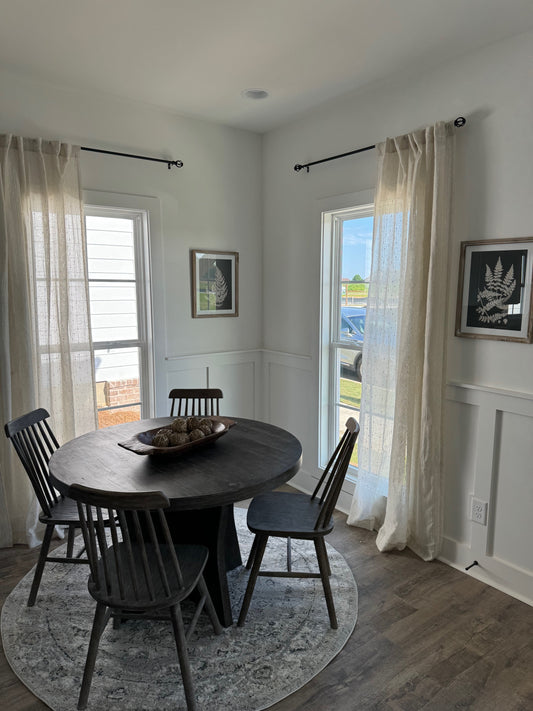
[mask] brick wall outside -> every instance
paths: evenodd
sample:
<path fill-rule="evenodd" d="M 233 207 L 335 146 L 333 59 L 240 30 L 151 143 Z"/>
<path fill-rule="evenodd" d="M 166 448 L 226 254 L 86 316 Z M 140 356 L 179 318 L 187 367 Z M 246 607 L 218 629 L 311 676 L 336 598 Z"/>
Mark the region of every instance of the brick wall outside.
<path fill-rule="evenodd" d="M 140 391 L 139 378 L 114 381 L 106 381 L 104 387 L 106 407 L 113 407 L 140 401 Z"/>

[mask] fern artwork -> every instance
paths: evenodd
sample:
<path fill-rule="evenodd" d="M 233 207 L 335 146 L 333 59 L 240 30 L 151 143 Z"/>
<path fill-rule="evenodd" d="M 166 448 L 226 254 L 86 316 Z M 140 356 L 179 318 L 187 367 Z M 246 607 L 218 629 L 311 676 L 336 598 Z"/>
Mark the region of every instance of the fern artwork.
<path fill-rule="evenodd" d="M 476 312 L 481 323 L 488 324 L 492 323 L 505 326 L 509 323 L 509 311 L 510 301 L 516 290 L 516 283 L 514 264 L 510 265 L 509 269 L 504 273 L 501 257 L 499 254 L 493 271 L 486 263 L 484 286 L 478 289 L 476 298 L 477 302 Z"/>
<path fill-rule="evenodd" d="M 238 252 L 226 252 L 191 250 L 191 269 L 192 303 L 193 318 L 220 316 L 238 316 Z"/>
<path fill-rule="evenodd" d="M 462 243 L 461 261 L 456 328 L 456 335 L 462 336 L 531 342 L 532 335 L 531 322 L 531 285 L 533 238 L 516 238 L 499 242 L 483 241 Z"/>
<path fill-rule="evenodd" d="M 215 274 L 214 291 L 216 308 L 226 308 L 227 301 L 230 289 L 230 286 L 227 279 L 219 267 L 215 264 Z"/>

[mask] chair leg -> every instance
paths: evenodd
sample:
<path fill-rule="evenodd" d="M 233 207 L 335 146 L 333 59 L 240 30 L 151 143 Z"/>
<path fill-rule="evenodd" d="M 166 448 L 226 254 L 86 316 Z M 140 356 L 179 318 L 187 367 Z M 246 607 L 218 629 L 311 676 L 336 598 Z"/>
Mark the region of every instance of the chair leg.
<path fill-rule="evenodd" d="M 170 608 L 170 615 L 172 623 L 183 683 L 188 711 L 196 711 L 198 709 L 194 693 L 193 683 L 186 643 L 184 625 L 179 604 Z"/>
<path fill-rule="evenodd" d="M 214 629 L 215 634 L 220 635 L 223 631 L 223 629 L 219 619 L 203 576 L 202 574 L 199 579 L 197 587 L 201 595 L 205 596 L 205 607 Z"/>
<path fill-rule="evenodd" d="M 328 555 L 327 554 L 327 550 L 324 544 L 325 555 L 325 559 L 327 566 L 327 572 L 328 578 L 331 577 L 331 569 Z"/>
<path fill-rule="evenodd" d="M 91 685 L 100 638 L 109 619 L 109 613 L 106 606 L 102 603 L 98 602 L 96 607 L 87 656 L 77 708 L 81 710 L 86 708 Z"/>
<path fill-rule="evenodd" d="M 249 570 L 252 567 L 256 553 L 257 549 L 258 536 L 256 535 L 255 534 L 252 545 L 247 562 L 245 567 Z"/>
<path fill-rule="evenodd" d="M 39 557 L 34 576 L 30 593 L 27 604 L 30 607 L 34 605 L 44 569 L 54 529 L 54 524 L 47 524 L 41 548 Z"/>
<path fill-rule="evenodd" d="M 314 539 L 315 548 L 322 582 L 330 621 L 330 625 L 332 629 L 337 629 L 338 625 L 329 578 L 329 574 L 330 568 L 324 539 L 322 537 Z"/>
<path fill-rule="evenodd" d="M 253 593 L 269 536 L 265 535 L 256 534 L 256 538 L 257 544 L 252 567 L 238 620 L 237 626 L 242 627 L 244 624 L 246 618 Z"/>
<path fill-rule="evenodd" d="M 73 556 L 75 533 L 76 527 L 70 524 L 68 528 L 67 551 L 67 558 L 72 558 Z"/>

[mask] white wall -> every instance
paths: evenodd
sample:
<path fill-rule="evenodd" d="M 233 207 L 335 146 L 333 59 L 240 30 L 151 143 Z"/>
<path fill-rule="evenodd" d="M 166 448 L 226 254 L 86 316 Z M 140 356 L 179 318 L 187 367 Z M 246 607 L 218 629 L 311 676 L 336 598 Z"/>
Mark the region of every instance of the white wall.
<path fill-rule="evenodd" d="M 446 491 L 446 543 L 443 555 L 451 564 L 463 566 L 475 559 L 481 564 L 470 572 L 531 602 L 533 598 L 532 516 L 533 345 L 455 338 L 454 321 L 460 241 L 533 235 L 531 200 L 533 193 L 533 96 L 531 90 L 533 34 L 528 33 L 465 56 L 432 72 L 408 76 L 326 104 L 301 119 L 266 135 L 264 142 L 264 340 L 266 349 L 275 353 L 275 367 L 265 363 L 269 413 L 285 412 L 285 425 L 303 438 L 304 464 L 299 480 L 304 487 L 317 472 L 320 240 L 320 207 L 324 198 L 371 189 L 375 185 L 376 159 L 374 151 L 313 167 L 310 172 L 295 173 L 292 166 L 362 147 L 440 120 L 466 116 L 468 124 L 457 132 L 457 168 L 454 227 L 449 286 L 447 394 L 448 448 Z M 490 503 L 488 527 L 472 523 L 468 518 L 468 499 L 472 493 Z M 290 412 L 283 408 L 287 382 L 292 382 Z"/>
<path fill-rule="evenodd" d="M 252 133 L 163 112 L 150 107 L 119 100 L 105 94 L 76 92 L 33 81 L 6 71 L 0 71 L 0 133 L 64 140 L 91 147 L 183 160 L 184 168 L 169 170 L 162 164 L 82 152 L 81 176 L 84 189 L 157 197 L 159 201 L 159 213 L 152 239 L 152 281 L 154 293 L 155 357 L 157 393 L 156 414 L 168 414 L 168 388 L 179 384 L 172 380 L 176 356 L 256 350 L 261 344 L 261 137 Z M 189 253 L 191 248 L 237 251 L 240 256 L 240 297 L 239 318 L 191 319 Z M 234 375 L 242 359 L 226 355 L 222 359 L 226 367 L 220 367 L 220 356 L 208 379 L 211 386 L 232 387 L 234 394 L 231 414 L 238 415 L 250 410 L 249 392 Z M 195 367 L 188 363 L 183 382 L 206 386 L 210 363 Z"/>

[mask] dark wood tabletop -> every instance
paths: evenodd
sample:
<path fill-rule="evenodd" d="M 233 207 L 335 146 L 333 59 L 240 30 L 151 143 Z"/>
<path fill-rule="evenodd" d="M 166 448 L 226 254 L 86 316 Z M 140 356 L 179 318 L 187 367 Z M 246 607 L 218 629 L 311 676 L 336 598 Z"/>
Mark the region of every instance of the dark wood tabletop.
<path fill-rule="evenodd" d="M 52 456 L 49 466 L 52 480 L 57 489 L 67 496 L 70 484 L 76 483 L 94 488 L 120 492 L 143 491 L 161 491 L 169 498 L 172 510 L 192 510 L 227 505 L 277 487 L 292 478 L 300 468 L 302 451 L 300 442 L 290 433 L 278 427 L 258 421 L 232 417 L 236 424 L 225 434 L 208 445 L 177 454 L 140 455 L 122 448 L 117 444 L 140 432 L 169 424 L 173 418 L 166 417 L 124 424 L 98 430 L 81 436 L 61 446 Z"/>

